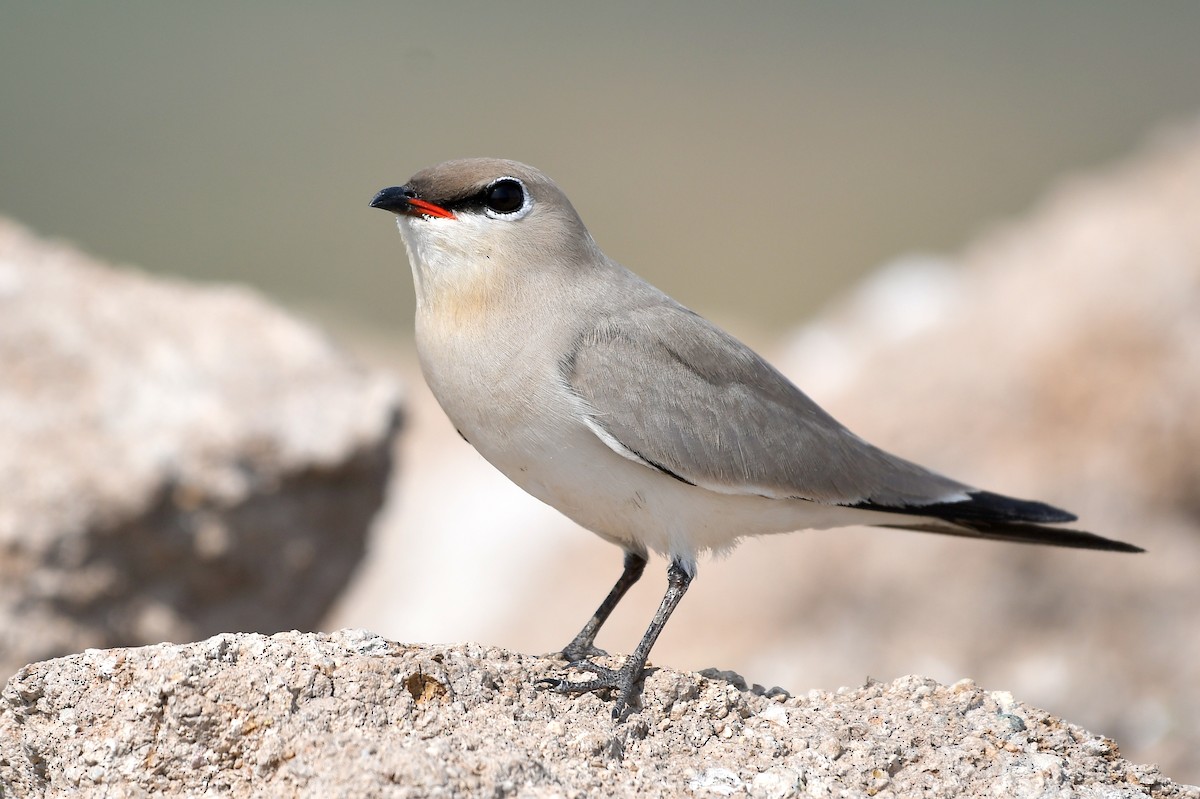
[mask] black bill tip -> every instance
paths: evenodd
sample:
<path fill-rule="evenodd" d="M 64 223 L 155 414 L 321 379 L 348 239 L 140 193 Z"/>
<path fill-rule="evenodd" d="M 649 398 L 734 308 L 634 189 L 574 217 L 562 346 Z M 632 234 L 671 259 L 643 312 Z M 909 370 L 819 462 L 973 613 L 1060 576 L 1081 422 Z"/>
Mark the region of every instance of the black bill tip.
<path fill-rule="evenodd" d="M 370 202 L 370 207 L 384 210 L 399 214 L 411 213 L 411 200 L 415 198 L 415 192 L 404 186 L 385 188 L 379 191 Z"/>

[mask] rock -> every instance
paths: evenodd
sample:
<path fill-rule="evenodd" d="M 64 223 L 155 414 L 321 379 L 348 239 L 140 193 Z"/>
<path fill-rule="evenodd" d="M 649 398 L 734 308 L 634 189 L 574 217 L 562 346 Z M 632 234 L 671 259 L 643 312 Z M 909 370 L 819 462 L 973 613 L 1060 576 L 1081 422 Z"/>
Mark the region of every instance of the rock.
<path fill-rule="evenodd" d="M 534 689 L 533 680 L 561 672 L 562 662 L 473 645 L 413 646 L 393 643 L 363 631 L 345 630 L 332 634 L 226 634 L 193 644 L 93 651 L 26 667 L 10 681 L 0 697 L 0 783 L 6 796 L 345 796 L 762 796 L 984 797 L 989 796 L 1200 797 L 1200 789 L 1175 784 L 1153 768 L 1122 761 L 1113 743 L 1004 695 L 990 694 L 967 680 L 948 687 L 917 676 L 830 693 L 768 697 L 719 678 L 660 669 L 647 677 L 640 707 L 623 723 L 612 722 L 609 703 L 595 695 L 571 697 Z"/>
<path fill-rule="evenodd" d="M 318 333 L 239 287 L 203 288 L 104 266 L 64 246 L 41 241 L 14 224 L 0 219 L 0 566 L 0 674 L 7 675 L 26 662 L 86 648 L 200 638 L 225 629 L 272 631 L 315 625 L 363 555 L 365 533 L 383 498 L 398 417 L 398 393 L 392 382 L 359 369 Z"/>

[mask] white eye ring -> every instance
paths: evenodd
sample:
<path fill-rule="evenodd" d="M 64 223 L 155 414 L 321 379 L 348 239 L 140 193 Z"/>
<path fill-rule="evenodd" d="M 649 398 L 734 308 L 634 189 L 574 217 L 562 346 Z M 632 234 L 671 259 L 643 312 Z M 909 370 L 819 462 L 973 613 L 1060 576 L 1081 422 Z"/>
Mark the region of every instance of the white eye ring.
<path fill-rule="evenodd" d="M 530 212 L 533 206 L 533 199 L 523 182 L 517 178 L 509 176 L 502 176 L 491 182 L 483 192 L 485 199 L 483 205 L 486 216 L 493 219 L 513 221 L 523 218 Z M 501 184 L 515 184 L 520 191 L 522 198 L 521 206 L 511 211 L 505 212 L 494 209 L 490 204 L 488 194 Z"/>

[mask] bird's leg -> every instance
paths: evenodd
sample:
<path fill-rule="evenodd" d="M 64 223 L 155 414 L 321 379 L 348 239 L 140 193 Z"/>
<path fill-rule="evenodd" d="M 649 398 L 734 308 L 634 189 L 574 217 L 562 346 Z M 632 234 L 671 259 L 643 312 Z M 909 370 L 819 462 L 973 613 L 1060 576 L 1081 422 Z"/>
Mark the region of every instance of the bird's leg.
<path fill-rule="evenodd" d="M 548 689 L 563 693 L 582 693 L 611 688 L 617 692 L 612 714 L 618 720 L 624 713 L 640 679 L 650 652 L 667 621 L 687 590 L 694 575 L 687 570 L 679 560 L 673 560 L 668 569 L 668 587 L 658 610 L 634 652 L 628 657 L 620 669 L 609 669 L 585 660 L 573 664 L 576 668 L 596 674 L 594 679 L 582 682 L 572 682 L 562 679 L 540 679 L 538 684 Z"/>
<path fill-rule="evenodd" d="M 625 555 L 623 572 L 607 596 L 583 628 L 562 651 L 563 657 L 569 662 L 574 663 L 593 656 L 607 654 L 594 646 L 595 639 L 600 629 L 627 591 L 641 578 L 648 560 L 643 552 L 627 551 Z"/>

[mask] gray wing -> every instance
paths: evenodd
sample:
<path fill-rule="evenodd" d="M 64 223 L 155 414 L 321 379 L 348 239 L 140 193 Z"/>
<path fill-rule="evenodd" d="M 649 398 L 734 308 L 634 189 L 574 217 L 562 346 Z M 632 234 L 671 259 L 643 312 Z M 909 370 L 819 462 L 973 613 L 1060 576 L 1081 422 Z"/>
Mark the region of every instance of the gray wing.
<path fill-rule="evenodd" d="M 880 450 L 851 433 L 745 345 L 683 307 L 667 303 L 644 306 L 609 317 L 579 337 L 561 364 L 563 381 L 583 403 L 589 426 L 614 450 L 686 482 L 718 492 L 806 499 L 831 504 L 907 507 L 965 500 L 973 489 Z"/>

